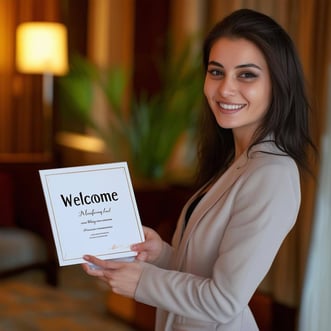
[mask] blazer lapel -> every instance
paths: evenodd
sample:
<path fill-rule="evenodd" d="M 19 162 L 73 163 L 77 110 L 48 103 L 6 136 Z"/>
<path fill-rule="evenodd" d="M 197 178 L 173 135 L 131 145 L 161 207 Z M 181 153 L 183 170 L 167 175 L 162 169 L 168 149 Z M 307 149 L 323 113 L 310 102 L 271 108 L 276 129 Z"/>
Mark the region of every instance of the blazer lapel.
<path fill-rule="evenodd" d="M 183 231 L 177 231 L 176 237 L 174 237 L 174 243 L 177 247 L 177 252 L 178 254 L 175 263 L 177 267 L 181 267 L 184 258 L 188 242 L 192 234 L 194 229 L 208 211 L 224 194 L 235 182 L 243 172 L 247 163 L 247 156 L 245 151 L 241 156 L 215 183 L 201 200 L 194 210 L 186 227 L 184 227 L 185 219 L 185 215 L 188 207 L 198 195 L 200 191 L 199 191 L 192 196 L 183 209 L 179 219 L 179 227 Z"/>

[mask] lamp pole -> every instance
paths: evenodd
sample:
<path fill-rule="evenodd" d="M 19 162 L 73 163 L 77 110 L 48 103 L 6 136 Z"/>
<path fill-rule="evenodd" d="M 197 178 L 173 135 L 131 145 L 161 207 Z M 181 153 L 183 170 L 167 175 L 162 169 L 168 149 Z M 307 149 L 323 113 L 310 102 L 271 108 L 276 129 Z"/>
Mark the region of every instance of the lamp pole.
<path fill-rule="evenodd" d="M 44 145 L 44 149 L 46 153 L 51 153 L 53 148 L 53 144 L 52 140 L 53 134 L 53 101 L 54 97 L 53 93 L 54 83 L 54 78 L 53 74 L 45 72 L 47 73 L 43 73 L 42 80 L 43 85 L 42 88 L 43 113 L 44 121 L 44 140 L 45 138 Z"/>

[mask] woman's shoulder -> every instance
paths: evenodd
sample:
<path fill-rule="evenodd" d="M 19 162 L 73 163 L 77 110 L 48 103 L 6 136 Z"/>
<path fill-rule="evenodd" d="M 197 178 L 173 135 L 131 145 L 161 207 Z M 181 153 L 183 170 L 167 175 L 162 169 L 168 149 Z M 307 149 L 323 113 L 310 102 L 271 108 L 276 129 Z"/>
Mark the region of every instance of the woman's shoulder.
<path fill-rule="evenodd" d="M 241 165 L 234 189 L 240 192 L 240 196 L 258 195 L 272 193 L 272 195 L 295 196 L 295 201 L 298 203 L 300 199 L 300 175 L 295 161 L 290 156 L 283 152 L 271 143 L 264 143 L 257 146 L 256 145 L 246 157 L 246 160 Z"/>
<path fill-rule="evenodd" d="M 252 148 L 247 155 L 247 167 L 251 170 L 264 168 L 273 169 L 280 172 L 284 171 L 288 172 L 292 172 L 298 175 L 298 167 L 294 159 L 278 147 L 276 145 L 273 141 L 266 141 L 252 147 Z"/>

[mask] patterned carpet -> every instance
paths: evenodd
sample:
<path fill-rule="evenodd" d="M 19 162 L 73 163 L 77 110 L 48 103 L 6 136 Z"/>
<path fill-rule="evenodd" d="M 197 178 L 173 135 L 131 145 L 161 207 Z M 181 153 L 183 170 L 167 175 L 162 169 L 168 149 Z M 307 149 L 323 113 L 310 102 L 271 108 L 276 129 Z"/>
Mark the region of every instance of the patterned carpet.
<path fill-rule="evenodd" d="M 7 280 L 0 280 L 0 331 L 85 331 L 89 330 L 98 331 L 134 331 L 134 329 L 109 314 L 106 307 L 106 301 L 108 290 L 102 284 L 85 274 L 79 266 L 71 266 L 69 267 L 62 267 L 60 271 L 60 282 L 59 287 L 55 289 L 46 285 L 41 275 L 36 272 L 32 272 Z"/>

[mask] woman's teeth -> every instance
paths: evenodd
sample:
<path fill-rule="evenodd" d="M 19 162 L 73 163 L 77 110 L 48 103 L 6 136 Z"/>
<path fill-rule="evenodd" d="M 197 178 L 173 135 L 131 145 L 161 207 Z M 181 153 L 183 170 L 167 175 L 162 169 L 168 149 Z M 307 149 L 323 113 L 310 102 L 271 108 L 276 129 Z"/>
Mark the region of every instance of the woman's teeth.
<path fill-rule="evenodd" d="M 241 105 L 237 104 L 231 104 L 219 103 L 219 106 L 224 109 L 227 110 L 238 110 L 244 107 L 244 106 L 242 103 Z"/>

